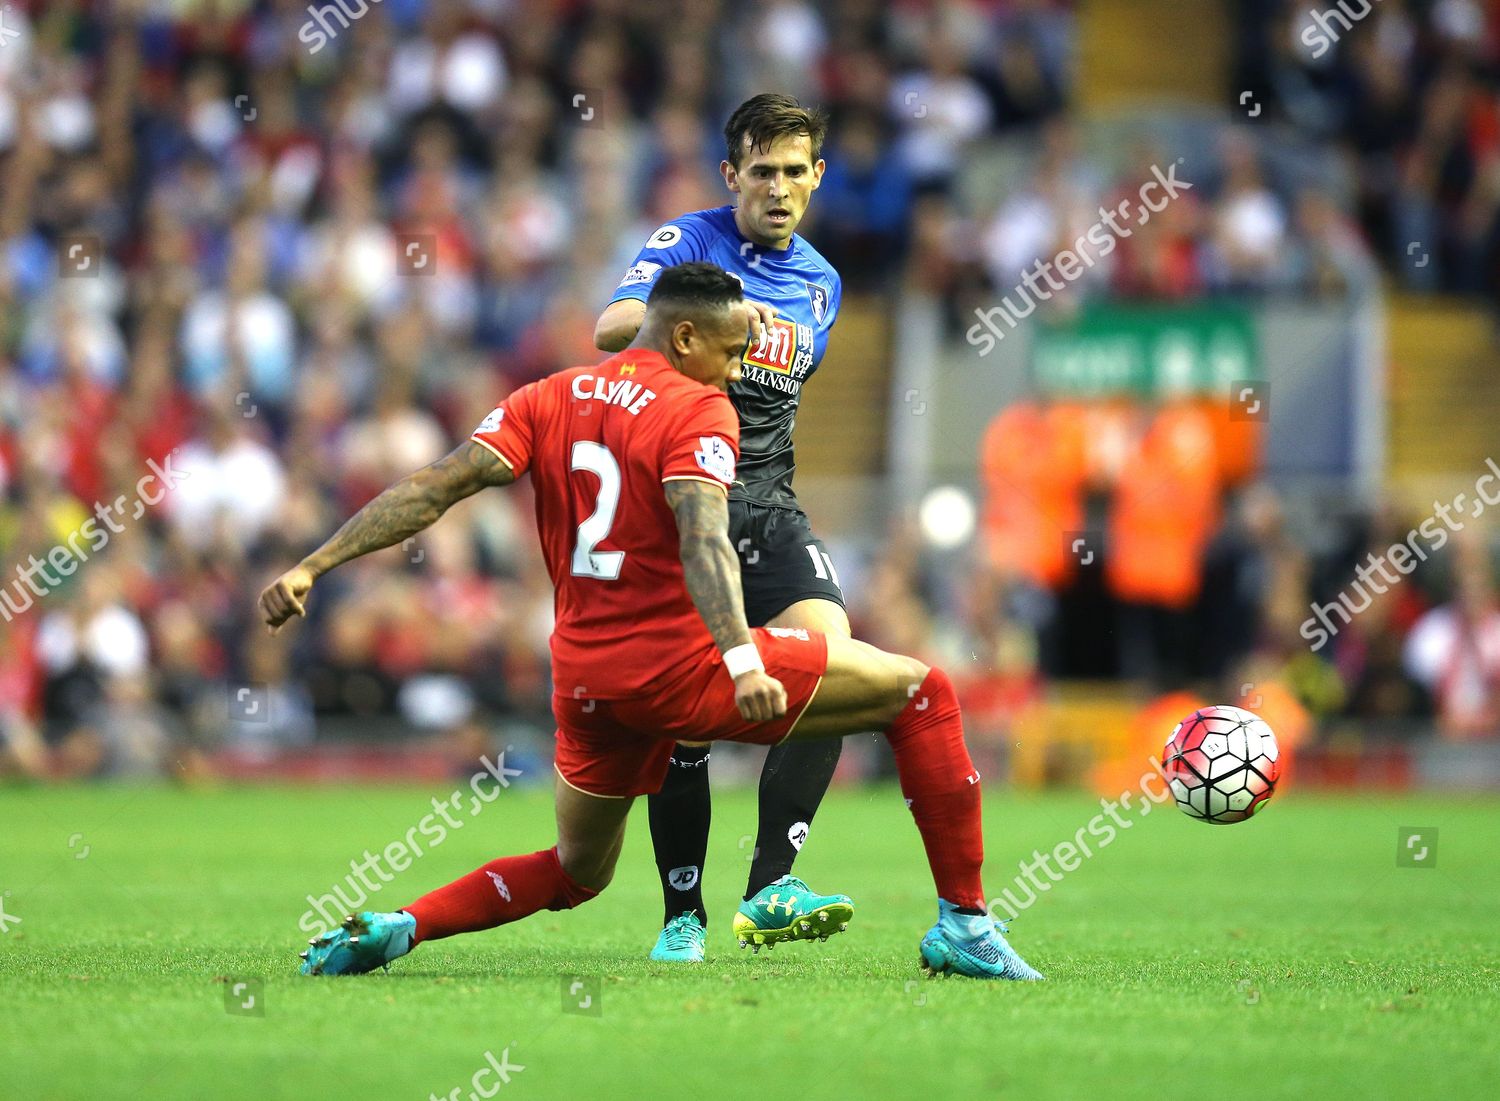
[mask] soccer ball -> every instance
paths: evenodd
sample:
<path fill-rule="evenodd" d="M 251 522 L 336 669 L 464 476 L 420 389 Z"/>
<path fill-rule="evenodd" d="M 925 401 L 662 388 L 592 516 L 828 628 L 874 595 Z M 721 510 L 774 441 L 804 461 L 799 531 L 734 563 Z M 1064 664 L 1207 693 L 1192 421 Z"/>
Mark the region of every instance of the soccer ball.
<path fill-rule="evenodd" d="M 1179 808 L 1191 818 L 1215 824 L 1230 824 L 1250 818 L 1270 800 L 1281 771 L 1277 741 L 1269 725 L 1249 711 L 1230 706 L 1220 705 L 1201 708 L 1178 724 L 1165 744 L 1162 769 Z"/>

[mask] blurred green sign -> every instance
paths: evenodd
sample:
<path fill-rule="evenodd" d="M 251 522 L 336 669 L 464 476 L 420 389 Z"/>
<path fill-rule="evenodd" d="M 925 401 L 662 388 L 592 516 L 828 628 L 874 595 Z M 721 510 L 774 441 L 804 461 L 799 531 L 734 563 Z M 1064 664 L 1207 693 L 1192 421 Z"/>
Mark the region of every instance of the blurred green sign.
<path fill-rule="evenodd" d="M 1031 378 L 1038 391 L 1057 395 L 1123 393 L 1154 396 L 1201 392 L 1224 392 L 1232 381 L 1262 378 L 1262 365 L 1251 310 L 1237 305 L 1212 304 L 1186 307 L 1090 307 L 1064 322 L 1038 325 L 1031 346 Z"/>

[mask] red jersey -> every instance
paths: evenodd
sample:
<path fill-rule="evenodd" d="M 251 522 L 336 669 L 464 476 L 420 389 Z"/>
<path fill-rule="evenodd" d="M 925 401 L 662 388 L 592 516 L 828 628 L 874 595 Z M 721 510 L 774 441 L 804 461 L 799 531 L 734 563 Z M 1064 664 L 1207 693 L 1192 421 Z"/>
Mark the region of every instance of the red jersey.
<path fill-rule="evenodd" d="M 727 488 L 734 483 L 739 441 L 737 416 L 727 394 L 680 374 L 657 352 L 629 348 L 595 366 L 571 368 L 517 390 L 485 419 L 471 437 L 500 456 L 520 476 L 529 472 L 534 485 L 539 535 L 555 594 L 556 621 L 551 641 L 555 693 L 599 700 L 632 698 L 668 671 L 679 671 L 683 657 L 713 642 L 689 595 L 679 557 L 679 537 L 662 483 L 691 478 Z"/>

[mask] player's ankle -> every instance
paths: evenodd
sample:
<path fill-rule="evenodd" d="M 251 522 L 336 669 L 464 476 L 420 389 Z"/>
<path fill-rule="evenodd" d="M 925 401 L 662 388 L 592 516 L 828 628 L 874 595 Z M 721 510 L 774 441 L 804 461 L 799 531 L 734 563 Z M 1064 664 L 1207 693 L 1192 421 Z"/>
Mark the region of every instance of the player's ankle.
<path fill-rule="evenodd" d="M 747 901 L 753 898 L 764 889 L 791 873 L 791 866 L 782 866 L 767 869 L 749 878 L 743 898 Z"/>

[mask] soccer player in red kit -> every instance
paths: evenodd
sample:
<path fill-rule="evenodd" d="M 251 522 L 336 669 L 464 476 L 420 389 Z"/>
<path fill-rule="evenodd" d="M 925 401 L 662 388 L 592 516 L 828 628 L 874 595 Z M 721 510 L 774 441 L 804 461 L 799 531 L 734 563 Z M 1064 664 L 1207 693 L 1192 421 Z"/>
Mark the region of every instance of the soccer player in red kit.
<path fill-rule="evenodd" d="M 982 844 L 979 778 L 966 750 L 954 688 L 941 671 L 854 640 L 795 628 L 748 628 L 736 554 L 728 538 L 727 492 L 735 477 L 739 423 L 726 392 L 747 350 L 750 317 L 738 282 L 713 264 L 694 262 L 661 273 L 634 343 L 596 366 L 572 368 L 520 389 L 490 414 L 467 442 L 443 459 L 391 486 L 352 517 L 329 541 L 261 593 L 260 610 L 272 631 L 301 613 L 317 577 L 347 560 L 403 541 L 434 522 L 457 500 L 531 474 L 544 556 L 556 591 L 556 623 L 552 640 L 558 844 L 541 852 L 497 859 L 391 913 L 361 912 L 312 942 L 301 969 L 308 974 L 360 973 L 384 965 L 422 942 L 508 923 L 545 909 L 570 909 L 596 896 L 612 878 L 632 800 L 660 788 L 677 739 L 734 740 L 762 744 L 883 729 L 893 749 L 901 785 L 924 843 L 939 896 L 939 920 L 920 943 L 927 968 L 987 978 L 1040 979 L 1008 945 L 987 912 L 980 876 Z"/>

